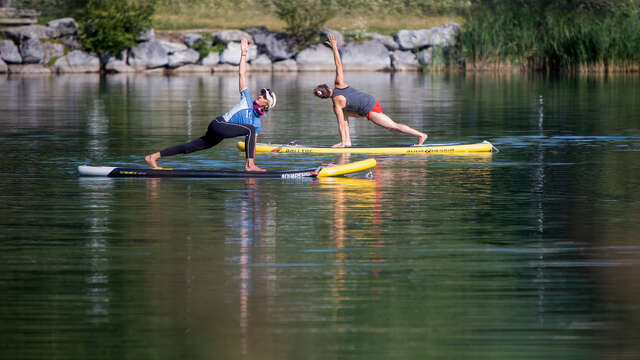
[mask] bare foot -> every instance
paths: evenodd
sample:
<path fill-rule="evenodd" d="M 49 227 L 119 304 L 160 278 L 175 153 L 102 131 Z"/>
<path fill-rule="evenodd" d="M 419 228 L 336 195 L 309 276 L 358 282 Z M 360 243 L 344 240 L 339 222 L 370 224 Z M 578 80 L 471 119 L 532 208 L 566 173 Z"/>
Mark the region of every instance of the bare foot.
<path fill-rule="evenodd" d="M 421 146 L 428 137 L 428 135 L 426 134 L 422 134 L 422 135 L 418 137 L 418 143 L 413 146 Z"/>
<path fill-rule="evenodd" d="M 245 167 L 245 171 L 250 172 L 264 172 L 267 170 L 256 166 L 253 158 L 249 158 L 246 160 Z"/>
<path fill-rule="evenodd" d="M 334 145 L 330 146 L 333 148 L 340 148 L 349 147 L 352 145 L 350 144 L 339 143 Z"/>
<path fill-rule="evenodd" d="M 156 153 L 149 155 L 145 156 L 145 160 L 153 169 L 160 168 L 155 161 L 160 158 L 160 153 Z"/>
<path fill-rule="evenodd" d="M 249 167 L 245 167 L 245 171 L 248 172 L 266 172 L 267 170 L 254 165 L 255 166 Z"/>

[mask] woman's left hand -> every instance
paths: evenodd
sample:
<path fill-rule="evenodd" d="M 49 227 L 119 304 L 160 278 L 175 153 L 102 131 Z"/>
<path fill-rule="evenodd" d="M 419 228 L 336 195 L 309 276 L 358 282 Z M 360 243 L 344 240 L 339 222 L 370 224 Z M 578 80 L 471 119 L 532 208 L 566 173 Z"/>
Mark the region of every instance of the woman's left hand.
<path fill-rule="evenodd" d="M 325 41 L 325 45 L 326 44 L 332 48 L 337 48 L 337 41 L 336 37 L 332 34 L 328 33 L 330 34 L 327 34 L 327 41 Z"/>

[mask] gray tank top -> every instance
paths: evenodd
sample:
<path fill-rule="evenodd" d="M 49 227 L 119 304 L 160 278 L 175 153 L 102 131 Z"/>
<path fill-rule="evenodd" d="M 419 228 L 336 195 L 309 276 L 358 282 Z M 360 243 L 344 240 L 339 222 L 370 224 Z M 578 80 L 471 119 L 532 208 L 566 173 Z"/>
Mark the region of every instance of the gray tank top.
<path fill-rule="evenodd" d="M 364 117 L 372 110 L 376 103 L 376 101 L 374 97 L 368 94 L 361 92 L 350 86 L 346 86 L 348 87 L 342 89 L 334 88 L 333 91 L 332 98 L 336 96 L 340 95 L 344 96 L 346 100 L 346 104 L 345 109 L 347 110 L 356 112 L 359 115 Z"/>

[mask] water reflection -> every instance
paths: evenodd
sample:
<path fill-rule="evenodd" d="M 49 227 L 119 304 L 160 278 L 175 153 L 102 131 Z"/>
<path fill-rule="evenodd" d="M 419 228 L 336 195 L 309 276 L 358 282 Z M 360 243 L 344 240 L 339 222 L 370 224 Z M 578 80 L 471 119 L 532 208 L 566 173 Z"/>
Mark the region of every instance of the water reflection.
<path fill-rule="evenodd" d="M 326 194 L 330 197 L 329 202 L 333 215 L 330 233 L 333 244 L 333 248 L 329 250 L 334 253 L 333 262 L 334 266 L 332 279 L 329 283 L 332 305 L 333 318 L 336 322 L 336 331 L 342 332 L 346 331 L 343 303 L 349 300 L 351 295 L 347 293 L 347 284 L 352 280 L 347 277 L 349 267 L 353 266 L 352 260 L 347 258 L 349 248 L 359 248 L 359 250 L 380 248 L 380 221 L 379 214 L 381 210 L 377 188 L 377 184 L 375 180 L 353 178 L 320 178 L 318 182 L 317 188 L 326 190 Z M 380 269 L 375 264 L 380 264 L 384 261 L 378 258 L 375 252 L 366 251 L 367 255 L 358 260 L 359 265 L 365 265 L 372 266 L 371 270 L 375 276 Z M 340 164 L 349 161 L 349 155 L 345 155 L 336 163 Z"/>
<path fill-rule="evenodd" d="M 257 178 L 248 178 L 244 180 L 247 196 L 242 199 L 239 204 L 229 204 L 228 213 L 239 209 L 240 217 L 240 251 L 239 258 L 234 261 L 240 265 L 239 282 L 239 323 L 241 334 L 241 354 L 247 356 L 250 344 L 249 328 L 252 324 L 249 319 L 256 317 L 251 315 L 250 303 L 251 295 L 251 289 L 264 289 L 264 296 L 271 299 L 275 293 L 277 278 L 275 267 L 267 265 L 276 264 L 275 252 L 277 247 L 276 238 L 277 222 L 276 224 L 277 204 L 274 200 L 261 201 Z M 252 276 L 251 264 L 261 264 L 260 276 Z"/>
<path fill-rule="evenodd" d="M 84 194 L 85 214 L 86 230 L 89 235 L 85 243 L 86 249 L 80 257 L 88 261 L 88 266 L 83 294 L 87 295 L 87 308 L 85 313 L 91 324 L 96 325 L 112 322 L 110 307 L 111 303 L 110 278 L 108 270 L 111 266 L 109 259 L 109 242 L 108 235 L 112 228 L 112 212 L 113 200 L 112 195 L 113 185 L 111 181 L 89 181 L 80 180 L 80 184 L 87 190 Z"/>

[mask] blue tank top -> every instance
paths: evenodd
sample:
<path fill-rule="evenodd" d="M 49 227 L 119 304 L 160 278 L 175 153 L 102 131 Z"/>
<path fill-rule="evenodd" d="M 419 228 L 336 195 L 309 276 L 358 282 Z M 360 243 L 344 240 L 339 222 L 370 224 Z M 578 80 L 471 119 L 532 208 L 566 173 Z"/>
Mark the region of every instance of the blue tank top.
<path fill-rule="evenodd" d="M 247 88 L 245 88 L 240 91 L 241 96 L 241 100 L 230 110 L 222 116 L 226 122 L 254 125 L 257 135 L 261 128 L 261 121 L 260 116 L 256 115 L 253 109 L 253 102 Z"/>
<path fill-rule="evenodd" d="M 333 91 L 332 98 L 336 96 L 340 95 L 344 96 L 346 100 L 346 104 L 345 109 L 347 110 L 356 112 L 360 116 L 364 117 L 375 107 L 376 101 L 374 97 L 368 94 L 361 92 L 350 86 L 346 86 L 348 87 L 342 89 L 334 88 Z"/>

